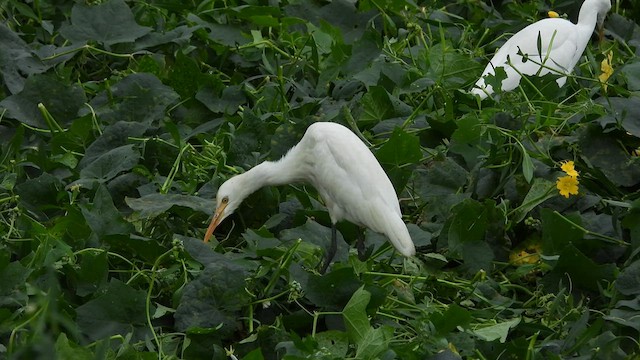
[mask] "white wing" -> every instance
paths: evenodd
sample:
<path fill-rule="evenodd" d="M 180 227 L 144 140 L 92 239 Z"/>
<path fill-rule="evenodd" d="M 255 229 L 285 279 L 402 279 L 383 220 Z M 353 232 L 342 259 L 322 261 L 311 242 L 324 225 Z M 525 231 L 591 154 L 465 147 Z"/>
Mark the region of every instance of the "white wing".
<path fill-rule="evenodd" d="M 313 151 L 313 170 L 308 180 L 318 191 L 324 200 L 333 222 L 344 219 L 387 235 L 396 249 L 407 257 L 415 254 L 414 245 L 402 220 L 397 195 L 391 182 L 373 154 L 356 135 L 342 125 L 331 123 L 315 123 L 309 127 L 299 146 Z"/>

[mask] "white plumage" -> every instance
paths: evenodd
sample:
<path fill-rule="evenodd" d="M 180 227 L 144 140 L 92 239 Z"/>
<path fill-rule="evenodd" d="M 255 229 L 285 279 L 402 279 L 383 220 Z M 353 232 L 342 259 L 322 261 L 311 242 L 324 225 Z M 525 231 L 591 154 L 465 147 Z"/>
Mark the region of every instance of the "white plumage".
<path fill-rule="evenodd" d="M 242 174 L 232 177 L 220 186 L 216 197 L 217 206 L 213 218 L 205 236 L 205 243 L 209 239 L 218 224 L 235 211 L 245 198 L 263 186 L 278 185 L 300 182 L 306 182 L 315 187 L 327 206 L 335 234 L 335 224 L 341 220 L 347 220 L 358 225 L 386 235 L 394 247 L 404 256 L 414 256 L 415 248 L 402 217 L 397 196 L 392 184 L 376 158 L 362 141 L 350 130 L 339 124 L 327 122 L 320 122 L 310 125 L 301 141 L 279 160 L 274 162 L 266 161 Z M 331 243 L 335 246 L 335 235 Z"/>
<path fill-rule="evenodd" d="M 566 75 L 570 74 L 582 55 L 590 39 L 596 25 L 602 26 L 605 17 L 611 6 L 610 0 L 585 0 L 580 10 L 577 25 L 560 18 L 547 18 L 531 24 L 511 37 L 495 54 L 470 93 L 479 95 L 483 99 L 494 93 L 493 86 L 485 84 L 485 75 L 495 75 L 495 68 L 501 67 L 505 70 L 507 77 L 502 82 L 502 91 L 511 91 L 519 85 L 521 80 L 521 74 L 541 76 L 550 73 Z M 566 76 L 557 79 L 557 83 L 561 88 L 566 82 Z"/>

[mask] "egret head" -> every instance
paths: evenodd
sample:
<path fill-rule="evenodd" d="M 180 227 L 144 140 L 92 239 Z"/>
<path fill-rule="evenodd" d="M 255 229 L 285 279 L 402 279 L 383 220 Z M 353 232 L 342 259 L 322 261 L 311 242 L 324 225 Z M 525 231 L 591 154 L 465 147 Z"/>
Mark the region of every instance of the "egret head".
<path fill-rule="evenodd" d="M 225 182 L 219 187 L 216 198 L 216 209 L 210 224 L 205 235 L 204 242 L 208 242 L 215 229 L 221 222 L 235 211 L 243 201 L 252 191 L 245 185 L 245 179 L 243 175 L 238 175 L 231 178 Z"/>

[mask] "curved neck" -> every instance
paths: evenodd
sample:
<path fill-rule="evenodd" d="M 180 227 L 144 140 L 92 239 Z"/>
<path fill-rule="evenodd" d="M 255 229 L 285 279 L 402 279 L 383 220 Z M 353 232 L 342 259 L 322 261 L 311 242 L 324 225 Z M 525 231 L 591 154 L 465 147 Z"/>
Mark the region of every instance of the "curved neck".
<path fill-rule="evenodd" d="M 591 29 L 595 28 L 598 18 L 598 13 L 600 10 L 595 1 L 586 0 L 581 7 L 579 14 L 578 19 L 577 25 L 587 27 Z"/>
<path fill-rule="evenodd" d="M 244 193 L 248 195 L 265 186 L 275 186 L 288 184 L 307 180 L 305 173 L 306 166 L 303 156 L 297 148 L 295 145 L 287 154 L 277 161 L 266 161 L 257 165 L 243 174 L 237 176 L 247 180 L 243 183 Z"/>

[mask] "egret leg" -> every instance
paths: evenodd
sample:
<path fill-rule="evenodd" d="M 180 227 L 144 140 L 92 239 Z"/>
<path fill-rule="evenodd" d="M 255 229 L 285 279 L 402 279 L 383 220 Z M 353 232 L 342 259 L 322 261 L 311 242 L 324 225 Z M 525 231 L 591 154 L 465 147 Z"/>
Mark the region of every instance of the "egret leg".
<path fill-rule="evenodd" d="M 367 257 L 365 251 L 365 246 L 364 242 L 365 238 L 364 231 L 360 231 L 360 232 L 356 241 L 356 246 L 358 254 L 358 257 L 360 261 L 366 261 Z"/>
<path fill-rule="evenodd" d="M 320 270 L 320 274 L 324 274 L 328 268 L 337 251 L 337 230 L 335 224 L 332 224 L 331 231 L 331 242 L 330 246 L 327 250 L 325 257 L 324 262 Z"/>

